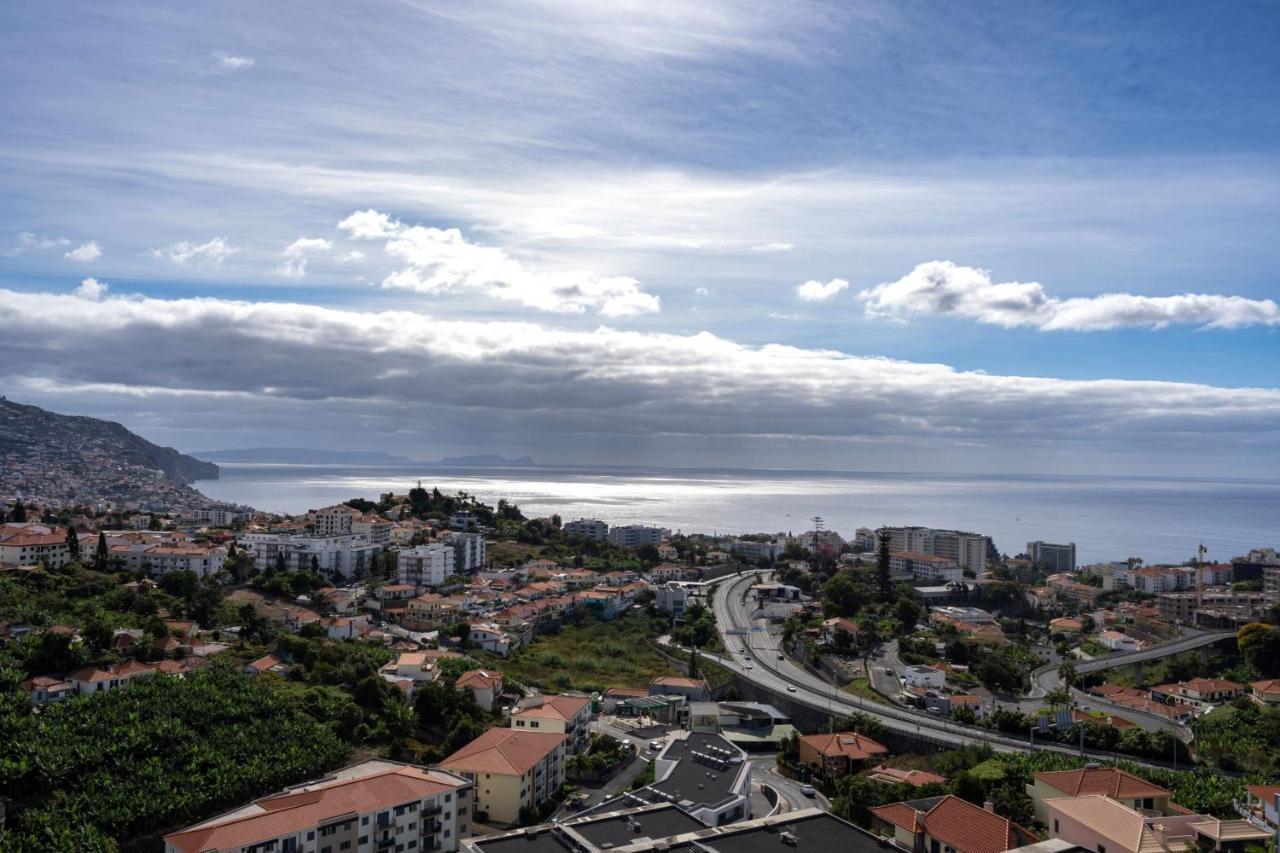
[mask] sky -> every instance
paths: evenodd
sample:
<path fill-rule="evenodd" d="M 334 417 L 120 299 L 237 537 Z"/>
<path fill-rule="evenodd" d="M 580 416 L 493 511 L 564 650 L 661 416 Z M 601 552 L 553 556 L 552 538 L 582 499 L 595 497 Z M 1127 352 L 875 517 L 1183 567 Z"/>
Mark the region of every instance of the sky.
<path fill-rule="evenodd" d="M 1273 2 L 1179 3 L 612 2 L 197 2 L 9 4 L 0 9 L 0 377 L 6 396 L 59 411 L 116 419 L 151 439 L 187 451 L 261 446 L 372 449 L 427 459 L 464 453 L 527 455 L 548 463 L 1276 477 L 1280 446 L 1280 110 L 1280 12 Z"/>

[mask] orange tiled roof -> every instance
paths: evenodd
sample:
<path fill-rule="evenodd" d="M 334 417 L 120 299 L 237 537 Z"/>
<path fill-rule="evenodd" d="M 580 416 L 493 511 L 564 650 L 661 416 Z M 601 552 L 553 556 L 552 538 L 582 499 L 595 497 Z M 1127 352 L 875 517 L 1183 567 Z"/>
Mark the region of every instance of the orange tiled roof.
<path fill-rule="evenodd" d="M 448 770 L 515 775 L 522 775 L 532 769 L 564 742 L 566 735 L 545 732 L 492 728 L 441 762 L 440 766 Z"/>
<path fill-rule="evenodd" d="M 1100 794 L 1113 798 L 1130 798 L 1168 796 L 1170 792 L 1135 775 L 1116 768 L 1094 768 L 1088 769 L 1042 772 L 1032 774 L 1035 778 L 1072 797 Z"/>
<path fill-rule="evenodd" d="M 591 701 L 586 697 L 578 697 L 562 695 L 539 696 L 541 703 L 520 708 L 512 712 L 512 717 L 524 717 L 553 718 L 565 721 L 571 720 L 585 708 Z"/>
<path fill-rule="evenodd" d="M 888 755 L 888 748 L 856 732 L 841 732 L 839 733 L 807 735 L 799 739 L 827 757 L 843 757 L 853 760 L 863 760 L 876 755 Z"/>

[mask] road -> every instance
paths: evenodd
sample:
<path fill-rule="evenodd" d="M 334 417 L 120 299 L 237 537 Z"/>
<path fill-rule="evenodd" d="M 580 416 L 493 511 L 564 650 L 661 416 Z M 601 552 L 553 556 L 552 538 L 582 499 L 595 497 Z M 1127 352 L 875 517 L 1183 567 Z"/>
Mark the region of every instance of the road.
<path fill-rule="evenodd" d="M 735 672 L 756 686 L 792 701 L 829 714 L 847 714 L 857 711 L 876 717 L 887 730 L 931 741 L 946 747 L 985 743 L 999 752 L 1028 751 L 1030 739 L 1012 736 L 982 728 L 962 725 L 912 710 L 867 702 L 839 691 L 829 683 L 792 662 L 780 651 L 780 637 L 768 632 L 766 620 L 752 618 L 753 603 L 743 600 L 748 588 L 755 580 L 756 574 L 725 578 L 713 600 L 714 611 L 728 651 L 726 656 L 706 656 Z M 1058 744 L 1037 742 L 1034 747 L 1076 755 L 1077 750 Z M 1107 753 L 1086 750 L 1087 754 L 1103 757 L 1122 757 Z M 1162 762 L 1141 762 L 1165 767 Z"/>

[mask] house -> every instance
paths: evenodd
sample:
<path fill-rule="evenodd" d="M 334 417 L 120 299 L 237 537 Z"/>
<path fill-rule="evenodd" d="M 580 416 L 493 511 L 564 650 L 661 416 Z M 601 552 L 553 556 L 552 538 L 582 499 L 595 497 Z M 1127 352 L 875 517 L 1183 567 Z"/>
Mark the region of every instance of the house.
<path fill-rule="evenodd" d="M 471 782 L 455 774 L 375 758 L 263 798 L 164 837 L 164 853 L 229 853 L 243 851 L 386 851 L 412 840 L 415 850 L 458 851 L 461 838 L 471 834 Z"/>
<path fill-rule="evenodd" d="M 439 763 L 439 767 L 462 776 L 475 784 L 475 814 L 484 814 L 486 822 L 512 826 L 521 821 L 521 811 L 539 807 L 554 795 L 564 782 L 566 736 L 562 734 L 498 728 L 492 728 Z"/>
<path fill-rule="evenodd" d="M 461 674 L 455 682 L 455 689 L 470 689 L 478 705 L 486 711 L 491 711 L 497 698 L 501 694 L 503 687 L 503 676 L 501 672 L 486 670 L 470 670 Z"/>
<path fill-rule="evenodd" d="M 1250 683 L 1251 695 L 1254 701 L 1266 706 L 1280 705 L 1280 679 L 1268 679 Z"/>
<path fill-rule="evenodd" d="M 1148 814 L 1170 814 L 1170 792 L 1131 773 L 1117 768 L 1108 767 L 1034 773 L 1032 782 L 1026 787 L 1026 793 L 1032 800 L 1037 819 L 1047 824 L 1048 811 L 1045 802 L 1055 798 L 1100 795 L 1109 797 L 1125 805 Z"/>
<path fill-rule="evenodd" d="M 526 729 L 561 733 L 567 736 L 566 748 L 574 754 L 584 749 L 587 743 L 589 723 L 592 715 L 591 700 L 585 696 L 557 695 L 541 695 L 521 700 L 511 713 L 510 726 L 517 729 Z"/>
<path fill-rule="evenodd" d="M 832 779 L 838 779 L 861 769 L 866 762 L 873 759 L 879 760 L 888 755 L 888 749 L 877 742 L 855 732 L 806 735 L 799 738 L 799 761 L 815 774 Z"/>
<path fill-rule="evenodd" d="M 1097 637 L 1097 642 L 1108 650 L 1121 652 L 1138 651 L 1142 645 L 1137 639 L 1119 631 L 1113 630 L 1108 630 L 1100 633 Z"/>
<path fill-rule="evenodd" d="M 497 654 L 505 658 L 514 647 L 510 635 L 495 623 L 477 622 L 471 624 L 467 638 L 468 642 L 473 643 L 477 648 Z"/>
<path fill-rule="evenodd" d="M 605 713 L 614 713 L 620 705 L 630 700 L 647 698 L 649 694 L 646 689 L 632 688 L 610 687 L 605 690 L 601 697 L 601 710 Z"/>
<path fill-rule="evenodd" d="M 999 853 L 1032 843 L 1037 840 L 1032 833 L 1008 819 L 953 795 L 943 796 L 895 803 L 871 809 L 874 831 L 891 837 L 897 846 L 913 853 Z"/>
<path fill-rule="evenodd" d="M 304 625 L 320 621 L 321 615 L 307 608 L 297 607 L 285 609 L 283 620 L 286 629 L 294 633 L 299 632 Z"/>
<path fill-rule="evenodd" d="M 666 676 L 653 679 L 650 683 L 648 691 L 648 696 L 676 695 L 685 697 L 689 702 L 702 702 L 709 701 L 711 697 L 709 686 L 705 679 L 680 676 Z"/>
<path fill-rule="evenodd" d="M 1277 804 L 1277 798 L 1280 794 L 1280 785 L 1246 785 L 1248 806 L 1250 813 L 1274 829 L 1280 829 L 1280 808 Z"/>
<path fill-rule="evenodd" d="M 112 690 L 126 685 L 135 678 L 150 676 L 156 671 L 153 666 L 133 660 L 127 660 L 105 668 L 89 667 L 71 674 L 67 678 L 79 694 L 87 694 Z"/>
<path fill-rule="evenodd" d="M 424 684 L 436 681 L 439 676 L 439 671 L 436 665 L 436 659 L 421 651 L 404 651 L 399 654 L 396 659 L 383 666 L 379 671 L 383 679 L 400 687 L 402 691 L 411 696 Z"/>
<path fill-rule="evenodd" d="M 1080 634 L 1084 629 L 1084 624 L 1082 620 L 1072 617 L 1059 617 L 1049 621 L 1048 628 L 1051 634 Z"/>
<path fill-rule="evenodd" d="M 242 667 L 242 672 L 251 676 L 256 676 L 266 672 L 283 672 L 287 670 L 287 666 L 278 657 L 273 654 L 269 654 L 247 664 Z"/>
<path fill-rule="evenodd" d="M 457 610 L 444 595 L 429 593 L 408 599 L 401 620 L 404 625 L 412 630 L 431 630 L 447 623 L 456 617 Z"/>
<path fill-rule="evenodd" d="M 938 668 L 922 665 L 907 666 L 903 671 L 901 678 L 906 687 L 942 688 L 945 683 L 945 672 Z"/>
<path fill-rule="evenodd" d="M 1160 685 L 1151 689 L 1151 696 L 1153 700 L 1185 704 L 1200 709 L 1206 709 L 1215 705 L 1230 701 L 1244 692 L 1244 685 L 1227 679 L 1195 678 L 1182 682 Z"/>
<path fill-rule="evenodd" d="M 873 780 L 889 784 L 909 784 L 915 787 L 921 787 L 931 784 L 944 784 L 946 780 L 941 776 L 924 770 L 896 768 L 881 764 L 873 768 L 865 775 Z"/>
<path fill-rule="evenodd" d="M 1108 796 L 1096 795 L 1051 799 L 1046 802 L 1049 829 L 1052 836 L 1100 853 L 1179 853 L 1187 849 L 1243 851 L 1245 844 L 1267 840 L 1271 833 L 1252 826 L 1246 820 L 1220 821 L 1192 813 L 1164 815 L 1146 815 Z"/>
<path fill-rule="evenodd" d="M 33 704 L 42 705 L 58 702 L 77 694 L 77 688 L 70 681 L 50 676 L 36 676 L 22 682 L 22 689 L 27 692 Z"/>
<path fill-rule="evenodd" d="M 823 641 L 828 644 L 834 644 L 838 633 L 842 631 L 846 633 L 850 642 L 856 640 L 859 630 L 858 625 L 846 617 L 837 617 L 828 619 L 823 622 L 822 637 Z"/>
<path fill-rule="evenodd" d="M 359 629 L 361 625 L 367 624 L 367 620 L 363 617 L 332 616 L 319 619 L 320 623 L 325 629 L 329 638 L 337 640 L 344 639 L 356 639 L 359 635 Z"/>

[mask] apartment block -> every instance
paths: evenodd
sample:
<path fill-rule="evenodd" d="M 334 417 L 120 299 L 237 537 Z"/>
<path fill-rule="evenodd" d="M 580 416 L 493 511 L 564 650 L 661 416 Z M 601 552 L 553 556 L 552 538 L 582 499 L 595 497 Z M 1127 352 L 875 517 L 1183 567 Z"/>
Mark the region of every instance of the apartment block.
<path fill-rule="evenodd" d="M 455 552 L 453 546 L 437 543 L 399 550 L 396 556 L 396 584 L 418 587 L 435 587 L 444 583 L 447 578 L 455 574 Z"/>
<path fill-rule="evenodd" d="M 637 548 L 645 545 L 658 546 L 668 531 L 663 528 L 641 525 L 626 525 L 628 526 L 613 527 L 608 530 L 607 536 L 609 543 L 615 546 Z"/>
<path fill-rule="evenodd" d="M 243 853 L 247 851 L 279 853 L 371 853 L 394 850 L 410 853 L 422 851 L 457 852 L 461 838 L 469 834 L 472 818 L 470 781 L 447 771 L 375 759 L 346 768 L 323 778 L 295 786 L 164 837 L 165 853 Z"/>
<path fill-rule="evenodd" d="M 1026 548 L 1026 555 L 1033 566 L 1053 573 L 1074 572 L 1076 568 L 1076 547 L 1075 543 L 1061 544 L 1050 543 L 1038 541 L 1028 542 Z"/>
<path fill-rule="evenodd" d="M 573 536 L 587 538 L 597 541 L 604 541 L 608 535 L 609 525 L 603 521 L 595 519 L 579 519 L 562 525 L 562 531 L 568 536 Z"/>
<path fill-rule="evenodd" d="M 482 534 L 456 532 L 445 535 L 443 542 L 454 549 L 454 574 L 473 574 L 484 568 L 486 559 L 486 543 Z"/>
<path fill-rule="evenodd" d="M 521 809 L 537 807 L 548 800 L 564 782 L 566 735 L 512 729 L 492 728 L 442 761 L 439 767 L 464 777 L 474 784 L 476 812 L 487 813 L 488 822 L 503 825 L 513 825 L 519 822 Z"/>
<path fill-rule="evenodd" d="M 891 552 L 911 552 L 931 555 L 948 559 L 965 570 L 980 573 L 986 570 L 991 541 L 989 537 L 973 533 L 951 530 L 941 530 L 923 527 L 889 527 L 880 529 L 890 534 L 889 548 Z"/>

